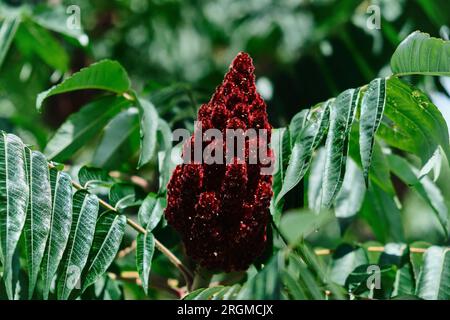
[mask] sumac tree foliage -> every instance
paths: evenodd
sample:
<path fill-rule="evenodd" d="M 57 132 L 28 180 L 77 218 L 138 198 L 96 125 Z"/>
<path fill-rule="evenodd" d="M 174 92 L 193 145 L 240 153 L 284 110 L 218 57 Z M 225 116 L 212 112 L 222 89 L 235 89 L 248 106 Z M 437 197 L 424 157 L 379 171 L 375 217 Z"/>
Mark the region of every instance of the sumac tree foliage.
<path fill-rule="evenodd" d="M 444 236 L 448 235 L 448 198 L 435 182 L 439 175 L 441 163 L 447 166 L 450 159 L 449 129 L 441 113 L 424 91 L 410 83 L 410 75 L 450 76 L 450 43 L 416 31 L 400 43 L 391 58 L 391 75 L 373 79 L 364 86 L 348 89 L 329 99 L 296 114 L 286 127 L 272 129 L 270 147 L 274 150 L 277 168 L 272 178 L 272 196 L 264 232 L 267 242 L 264 252 L 234 252 L 236 257 L 251 256 L 252 265 L 244 272 L 228 273 L 201 268 L 186 254 L 180 237 L 167 223 L 163 213 L 167 205 L 167 186 L 181 152 L 181 146 L 172 144 L 171 131 L 175 122 L 161 116 L 152 102 L 159 99 L 135 91 L 125 69 L 116 61 L 102 60 L 78 71 L 37 96 L 35 105 L 38 110 L 45 109 L 47 99 L 74 91 L 93 89 L 99 94 L 60 125 L 41 152 L 23 143 L 17 135 L 2 131 L 0 135 L 0 227 L 1 297 L 7 299 L 121 299 L 125 290 L 159 298 L 155 291 L 167 292 L 162 297 L 193 299 L 342 299 L 365 298 L 384 299 L 397 298 L 450 299 L 450 255 L 448 247 L 418 243 L 412 245 L 406 241 L 402 217 L 401 185 L 412 189 L 434 213 Z M 309 238 L 332 224 L 344 235 L 358 217 L 379 243 L 361 243 L 344 237 L 339 246 L 330 248 L 312 247 Z M 45 35 L 47 31 L 30 16 L 24 20 L 19 18 L 3 19 L 1 29 L 0 65 L 17 31 L 24 38 L 34 28 Z M 287 212 L 283 208 L 287 196 L 297 195 L 300 184 L 304 190 L 304 208 Z M 200 245 L 227 247 L 230 243 L 213 243 L 207 235 L 187 251 L 196 252 L 195 260 L 215 262 L 201 257 Z M 88 146 L 95 150 L 85 156 L 86 166 L 73 168 L 71 160 L 75 154 L 81 155 Z M 138 168 L 136 175 L 122 174 L 124 159 L 132 159 Z M 376 269 L 382 287 L 368 286 L 367 281 L 372 274 Z M 58 70 L 66 71 L 67 65 L 61 57 L 51 61 Z M 144 169 L 150 167 L 158 174 L 146 178 Z M 215 210 L 213 200 L 199 210 Z M 234 246 L 230 250 L 251 250 L 251 246 Z M 229 187 L 214 194 L 239 192 Z M 187 190 L 196 186 L 188 182 L 182 186 Z M 64 35 L 80 40 L 80 34 Z M 201 193 L 199 202 L 209 194 Z M 160 279 L 177 279 L 168 283 Z M 209 280 L 214 271 L 214 281 Z M 207 228 L 201 232 L 213 232 Z"/>

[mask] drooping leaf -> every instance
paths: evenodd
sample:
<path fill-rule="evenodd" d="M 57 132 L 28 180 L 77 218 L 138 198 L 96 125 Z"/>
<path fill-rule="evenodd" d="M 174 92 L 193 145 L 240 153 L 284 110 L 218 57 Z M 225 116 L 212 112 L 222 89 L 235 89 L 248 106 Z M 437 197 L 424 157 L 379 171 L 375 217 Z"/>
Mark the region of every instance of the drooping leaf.
<path fill-rule="evenodd" d="M 136 258 L 136 262 L 137 268 L 142 284 L 145 293 L 147 294 L 148 290 L 149 279 L 154 251 L 155 247 L 155 241 L 154 236 L 150 231 L 145 234 L 139 234 L 137 237 Z"/>
<path fill-rule="evenodd" d="M 87 166 L 83 166 L 78 173 L 78 178 L 81 186 L 86 189 L 90 186 L 94 186 L 103 185 L 111 186 L 114 180 L 107 171 L 100 168 L 93 167 Z"/>
<path fill-rule="evenodd" d="M 329 275 L 330 279 L 336 283 L 343 286 L 346 284 L 347 277 L 351 274 L 356 267 L 363 265 L 368 264 L 368 258 L 363 248 L 358 247 L 354 247 L 347 244 L 344 244 L 339 246 L 333 254 L 330 268 Z"/>
<path fill-rule="evenodd" d="M 13 258 L 26 218 L 26 213 L 29 196 L 29 188 L 28 184 L 26 162 L 24 145 L 20 139 L 14 135 L 5 133 L 0 130 L 0 235 L 0 256 L 3 269 L 3 278 L 9 299 L 13 299 Z"/>
<path fill-rule="evenodd" d="M 404 242 L 404 231 L 401 216 L 401 212 L 397 206 L 393 196 L 385 192 L 376 184 L 372 184 L 367 190 L 365 200 L 361 212 L 361 216 L 368 222 L 378 241 L 385 242 Z"/>
<path fill-rule="evenodd" d="M 379 262 L 380 265 L 393 265 L 397 266 L 396 274 L 392 292 L 392 297 L 399 296 L 409 295 L 413 295 L 415 291 L 415 277 L 413 267 L 411 260 L 409 247 L 405 244 L 401 243 L 389 243 L 385 245 L 384 250 L 380 257 Z"/>
<path fill-rule="evenodd" d="M 423 166 L 420 170 L 419 175 L 419 179 L 421 179 L 432 171 L 433 171 L 433 181 L 436 182 L 440 175 L 442 162 L 442 154 L 440 148 L 441 147 L 438 147 L 433 154 L 433 155 Z"/>
<path fill-rule="evenodd" d="M 146 226 L 147 231 L 150 232 L 155 228 L 161 219 L 163 214 L 164 204 L 165 199 L 158 197 L 155 193 L 150 193 L 144 200 L 138 212 L 139 221 L 141 225 Z"/>
<path fill-rule="evenodd" d="M 0 30 L 0 69 L 2 65 L 13 39 L 20 24 L 20 18 L 17 16 L 7 16 L 1 25 Z"/>
<path fill-rule="evenodd" d="M 127 153 L 127 149 L 123 150 L 122 149 L 127 147 L 127 144 L 132 144 L 139 133 L 138 109 L 134 108 L 129 108 L 115 116 L 106 127 L 101 141 L 94 154 L 92 161 L 93 166 L 105 168 L 114 168 L 117 164 L 116 158 L 126 156 L 130 157 L 131 155 Z"/>
<path fill-rule="evenodd" d="M 325 165 L 323 173 L 323 179 L 321 207 L 325 208 L 329 208 L 333 202 L 342 184 L 345 173 L 345 167 L 348 150 L 350 130 L 353 122 L 356 110 L 359 93 L 359 89 L 348 89 L 339 95 L 333 103 L 331 109 L 330 125 L 326 143 L 326 154 Z"/>
<path fill-rule="evenodd" d="M 436 246 L 432 246 L 424 253 L 424 263 L 419 278 L 416 294 L 423 299 L 440 300 L 450 300 L 450 249 Z"/>
<path fill-rule="evenodd" d="M 450 149 L 448 129 L 447 125 L 442 115 L 438 109 L 422 91 L 404 82 L 397 78 L 389 78 L 386 82 L 387 87 L 386 102 L 384 117 L 378 131 L 378 135 L 390 145 L 418 156 L 424 164 L 432 157 L 437 147 L 441 146 L 448 159 L 450 159 Z"/>
<path fill-rule="evenodd" d="M 396 271 L 397 267 L 391 265 L 362 264 L 364 265 L 357 266 L 349 275 L 346 280 L 345 286 L 354 296 L 381 299 L 388 299 L 391 295 L 395 281 Z"/>
<path fill-rule="evenodd" d="M 73 197 L 73 219 L 69 238 L 62 261 L 62 266 L 58 276 L 57 285 L 57 294 L 59 300 L 64 300 L 68 299 L 73 289 L 80 289 L 80 279 L 81 273 L 87 261 L 94 236 L 95 226 L 99 208 L 98 198 L 84 190 L 78 190 Z"/>
<path fill-rule="evenodd" d="M 49 159 L 62 162 L 70 158 L 77 151 L 93 138 L 98 135 L 108 122 L 123 108 L 130 104 L 125 98 L 109 96 L 94 101 L 86 105 L 78 112 L 73 114 L 61 125 L 47 144 L 44 152 Z"/>
<path fill-rule="evenodd" d="M 299 131 L 292 147 L 288 165 L 286 171 L 284 181 L 281 189 L 276 198 L 275 205 L 279 202 L 282 197 L 299 183 L 308 169 L 311 161 L 313 151 L 321 141 L 328 127 L 331 101 L 327 101 L 321 108 L 314 111 L 305 116 L 303 127 Z M 291 130 L 290 132 L 291 136 L 293 133 Z"/>
<path fill-rule="evenodd" d="M 46 7 L 42 7 L 36 12 L 34 12 L 32 18 L 35 23 L 38 24 L 48 30 L 59 33 L 63 35 L 77 40 L 81 46 L 85 46 L 88 44 L 89 40 L 88 36 L 84 33 L 81 23 L 75 28 L 67 28 L 68 18 L 68 12 L 65 11 L 69 9 L 69 7 L 52 6 L 48 8 Z M 81 9 L 78 7 L 79 11 Z"/>
<path fill-rule="evenodd" d="M 281 289 L 282 285 L 281 281 L 280 272 L 282 262 L 281 254 L 275 254 L 262 270 L 248 280 L 243 286 L 237 297 L 238 300 L 244 299 L 251 300 L 278 300 L 282 299 L 282 294 Z"/>
<path fill-rule="evenodd" d="M 138 104 L 139 108 L 140 120 L 140 140 L 141 144 L 139 161 L 138 164 L 138 169 L 150 161 L 154 154 L 156 147 L 156 137 L 158 126 L 158 114 L 155 108 L 152 103 L 146 100 L 140 99 Z"/>
<path fill-rule="evenodd" d="M 444 232 L 447 236 L 448 228 L 448 210 L 443 196 L 440 189 L 437 186 L 430 178 L 426 176 L 419 180 L 419 170 L 415 168 L 405 159 L 396 155 L 389 155 L 388 159 L 392 172 L 408 185 L 412 187 L 430 206 L 433 210 L 442 226 Z"/>
<path fill-rule="evenodd" d="M 270 207 L 270 211 L 274 221 L 277 226 L 278 223 L 281 216 L 282 208 L 284 200 L 279 201 L 277 205 L 275 205 L 275 200 L 278 196 L 284 182 L 285 172 L 287 165 L 291 149 L 290 148 L 290 144 L 289 131 L 285 128 L 280 128 L 278 129 L 273 129 L 271 139 L 271 147 L 274 151 L 275 157 L 275 166 L 276 168 L 273 174 L 273 180 L 272 184 L 273 196 L 271 200 Z"/>
<path fill-rule="evenodd" d="M 49 170 L 47 161 L 43 154 L 36 151 L 32 151 L 27 148 L 26 152 L 27 158 L 27 168 L 30 193 L 26 220 L 24 229 L 27 261 L 29 282 L 28 287 L 28 297 L 32 298 L 41 264 L 44 255 L 47 239 L 49 234 L 52 211 L 52 199 Z"/>
<path fill-rule="evenodd" d="M 391 69 L 395 75 L 400 76 L 415 74 L 441 76 L 450 76 L 450 60 L 449 41 L 445 41 L 441 39 L 432 37 L 428 34 L 419 31 L 415 31 L 402 41 L 394 53 L 391 59 Z"/>
<path fill-rule="evenodd" d="M 292 149 L 299 133 L 300 133 L 305 126 L 310 110 L 308 109 L 304 109 L 294 115 L 291 120 L 288 127 L 289 129 L 290 145 L 291 149 Z"/>
<path fill-rule="evenodd" d="M 314 158 L 312 162 L 308 182 L 308 207 L 315 212 L 320 212 L 321 208 L 320 204 L 322 193 L 323 171 L 324 170 L 326 154 L 324 146 L 323 148 L 318 149 Z"/>
<path fill-rule="evenodd" d="M 70 58 L 68 54 L 64 48 L 49 31 L 29 19 L 24 19 L 17 31 L 15 39 L 15 43 L 21 52 L 30 55 L 35 54 L 47 64 L 57 70 L 64 72 L 68 71 Z"/>
<path fill-rule="evenodd" d="M 167 185 L 169 181 L 171 175 L 176 165 L 172 158 L 172 151 L 176 148 L 172 149 L 172 133 L 170 128 L 166 121 L 160 118 L 158 122 L 157 141 L 162 151 L 158 152 L 158 158 L 159 180 L 159 194 L 165 194 Z"/>
<path fill-rule="evenodd" d="M 366 187 L 368 184 L 368 180 L 375 138 L 375 134 L 379 126 L 383 114 L 386 101 L 386 80 L 381 77 L 370 82 L 367 90 L 363 97 L 361 105 L 360 122 L 360 130 L 359 134 L 360 140 L 360 153 Z"/>
<path fill-rule="evenodd" d="M 136 185 L 131 183 L 125 182 L 120 182 L 112 185 L 109 191 L 109 200 L 110 204 L 120 211 L 121 210 L 130 206 L 134 206 L 140 204 L 140 199 L 144 198 L 143 191 Z"/>
<path fill-rule="evenodd" d="M 103 60 L 82 69 L 78 72 L 67 78 L 61 83 L 39 94 L 36 100 L 36 108 L 40 111 L 43 101 L 47 98 L 54 95 L 72 91 L 87 89 L 94 89 L 103 90 L 119 94 L 126 92 L 130 86 L 130 81 L 126 72 L 122 66 L 118 62 L 109 60 Z"/>
<path fill-rule="evenodd" d="M 83 273 L 83 283 L 82 292 L 89 286 L 97 281 L 107 270 L 116 256 L 125 231 L 126 223 L 126 216 L 122 215 L 118 215 L 113 212 L 107 211 L 98 219 L 95 229 L 95 233 L 87 264 L 86 265 L 86 269 Z"/>
<path fill-rule="evenodd" d="M 393 196 L 395 195 L 395 190 L 391 180 L 390 172 L 386 157 L 384 153 L 382 145 L 379 140 L 380 139 L 375 139 L 372 149 L 371 165 L 369 169 L 369 180 L 373 183 L 377 184 L 382 190 L 389 194 Z M 360 152 L 360 148 L 359 141 L 355 139 L 350 139 L 349 154 L 358 166 L 362 170 L 362 164 Z M 354 137 L 359 136 L 359 126 L 352 126 L 351 136 Z"/>
<path fill-rule="evenodd" d="M 283 214 L 280 224 L 280 230 L 286 238 L 290 244 L 295 245 L 312 233 L 335 219 L 334 214 L 330 211 L 323 211 L 319 213 L 311 212 L 307 210 L 291 210 L 284 213 Z"/>
<path fill-rule="evenodd" d="M 55 169 L 50 169 L 50 179 L 52 199 L 52 206 L 50 228 L 44 256 L 41 267 L 41 273 L 43 281 L 43 298 L 47 300 L 53 279 L 62 258 L 69 236 L 72 219 L 72 190 L 71 179 L 69 175 Z"/>
<path fill-rule="evenodd" d="M 292 292 L 296 292 L 297 295 L 304 295 L 302 299 L 306 299 L 321 300 L 325 298 L 325 292 L 326 291 L 322 290 L 323 286 L 322 279 L 318 277 L 310 270 L 311 266 L 309 266 L 303 261 L 294 253 L 289 254 L 289 266 L 284 268 L 281 270 L 282 274 L 283 282 Z"/>
<path fill-rule="evenodd" d="M 341 232 L 344 231 L 354 216 L 358 213 L 362 206 L 365 194 L 364 179 L 361 171 L 353 160 L 350 157 L 347 161 L 347 167 L 342 186 L 334 202 L 335 215 L 339 219 L 341 227 Z"/>

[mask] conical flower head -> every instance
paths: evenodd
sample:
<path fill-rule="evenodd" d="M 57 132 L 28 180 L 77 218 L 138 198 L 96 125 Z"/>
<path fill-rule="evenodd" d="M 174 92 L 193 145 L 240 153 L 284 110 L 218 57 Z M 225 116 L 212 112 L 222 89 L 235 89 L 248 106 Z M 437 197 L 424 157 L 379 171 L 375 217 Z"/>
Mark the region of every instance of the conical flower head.
<path fill-rule="evenodd" d="M 173 173 L 168 186 L 168 204 L 164 214 L 168 221 L 181 235 L 188 255 L 204 267 L 228 271 L 245 269 L 262 254 L 267 242 L 267 227 L 270 220 L 269 206 L 272 195 L 272 177 L 261 170 L 269 164 L 259 158 L 263 155 L 271 160 L 272 152 L 269 148 L 271 126 L 268 121 L 265 102 L 257 92 L 255 84 L 254 67 L 251 59 L 247 53 L 239 53 L 233 61 L 227 74 L 209 102 L 201 106 L 198 113 L 198 120 L 201 125 L 202 132 L 212 129 L 217 129 L 224 134 L 220 139 L 205 139 L 204 135 L 193 135 L 186 145 L 191 147 L 190 153 L 194 148 L 196 139 L 201 139 L 202 156 L 207 148 L 218 148 L 223 151 L 222 163 L 195 162 L 178 165 Z M 241 147 L 231 144 L 226 137 L 231 129 L 238 130 L 245 135 L 253 129 L 257 136 L 248 135 Z M 243 157 L 228 157 L 228 152 L 242 153 Z M 257 160 L 252 162 L 253 155 Z"/>

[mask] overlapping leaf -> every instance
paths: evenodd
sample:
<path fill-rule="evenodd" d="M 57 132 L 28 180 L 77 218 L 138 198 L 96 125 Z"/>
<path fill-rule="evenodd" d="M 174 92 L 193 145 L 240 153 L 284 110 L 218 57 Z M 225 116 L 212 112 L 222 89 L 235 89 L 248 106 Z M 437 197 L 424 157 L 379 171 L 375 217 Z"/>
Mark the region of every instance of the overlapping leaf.
<path fill-rule="evenodd" d="M 122 215 L 116 215 L 107 211 L 99 218 L 96 225 L 94 238 L 86 267 L 86 271 L 84 271 L 82 291 L 95 282 L 106 272 L 116 255 L 125 232 L 126 222 L 126 216 Z"/>
<path fill-rule="evenodd" d="M 417 290 L 416 294 L 423 299 L 429 299 L 433 300 L 437 299 L 442 300 L 450 300 L 450 249 L 436 246 L 433 246 L 428 249 L 424 255 L 424 263 L 419 278 Z"/>
<path fill-rule="evenodd" d="M 328 127 L 331 101 L 327 101 L 321 108 L 315 110 L 309 114 L 305 115 L 301 128 L 290 128 L 290 136 L 296 135 L 296 137 L 291 152 L 282 187 L 276 198 L 275 205 L 278 203 L 283 196 L 298 184 L 305 174 L 309 167 L 314 149 L 318 146 L 325 134 Z"/>
<path fill-rule="evenodd" d="M 108 122 L 123 108 L 130 104 L 125 98 L 109 96 L 94 101 L 86 105 L 78 112 L 73 114 L 65 121 L 48 142 L 44 152 L 48 158 L 57 161 L 64 161 L 70 158 L 77 151 L 93 138 L 98 135 Z"/>
<path fill-rule="evenodd" d="M 149 279 L 154 251 L 155 245 L 155 240 L 154 236 L 150 231 L 145 234 L 140 234 L 137 236 L 136 259 L 136 263 L 139 276 L 142 282 L 142 286 L 146 294 L 148 290 Z"/>
<path fill-rule="evenodd" d="M 71 179 L 69 175 L 52 168 L 50 171 L 50 180 L 52 196 L 52 208 L 49 235 L 41 268 L 41 273 L 43 281 L 43 297 L 47 300 L 53 279 L 61 260 L 68 240 L 72 221 L 72 190 Z"/>
<path fill-rule="evenodd" d="M 0 134 L 0 229 L 0 256 L 3 267 L 3 278 L 8 296 L 11 300 L 14 296 L 13 279 L 13 258 L 26 218 L 26 214 L 29 197 L 29 188 L 24 145 L 18 137 L 1 131 Z"/>
<path fill-rule="evenodd" d="M 29 280 L 28 289 L 28 295 L 30 299 L 33 295 L 34 289 L 36 284 L 41 263 L 44 255 L 46 244 L 50 229 L 50 224 L 52 212 L 52 199 L 49 171 L 47 160 L 42 153 L 26 149 L 27 160 L 28 176 L 30 191 L 27 216 L 24 229 Z"/>
<path fill-rule="evenodd" d="M 70 235 L 64 255 L 62 260 L 63 264 L 58 276 L 57 285 L 57 289 L 58 299 L 63 300 L 68 299 L 73 289 L 81 289 L 80 281 L 81 273 L 87 261 L 94 236 L 95 226 L 99 208 L 98 197 L 89 194 L 87 191 L 81 190 L 75 193 L 73 197 L 73 218 Z"/>
<path fill-rule="evenodd" d="M 366 187 L 368 184 L 369 171 L 371 163 L 374 143 L 375 139 L 375 134 L 379 126 L 383 114 L 386 101 L 386 79 L 379 78 L 372 81 L 368 86 L 368 88 L 362 99 L 360 118 L 360 128 L 359 132 L 360 136 L 360 153 L 364 176 Z"/>
<path fill-rule="evenodd" d="M 323 180 L 321 200 L 321 207 L 329 208 L 333 202 L 342 184 L 345 173 L 345 168 L 351 128 L 355 115 L 359 93 L 359 89 L 348 89 L 339 95 L 331 106 L 330 126 L 326 142 L 326 154 L 325 165 L 323 173 Z"/>

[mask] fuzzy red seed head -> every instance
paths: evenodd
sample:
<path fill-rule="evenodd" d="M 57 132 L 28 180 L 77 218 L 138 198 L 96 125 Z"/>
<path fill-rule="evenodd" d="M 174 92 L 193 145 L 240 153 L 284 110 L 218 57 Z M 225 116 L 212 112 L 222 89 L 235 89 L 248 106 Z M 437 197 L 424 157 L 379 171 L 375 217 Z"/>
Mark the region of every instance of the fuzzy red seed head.
<path fill-rule="evenodd" d="M 264 143 L 270 157 L 273 152 L 266 146 L 270 141 L 271 126 L 268 121 L 265 102 L 256 90 L 253 62 L 247 53 L 239 53 L 235 58 L 221 85 L 216 90 L 209 103 L 201 106 L 198 112 L 198 120 L 202 122 L 202 130 L 213 128 L 223 131 L 227 129 L 257 129 L 267 129 L 267 136 L 254 138 L 246 142 L 244 162 L 239 162 L 235 157 L 231 163 L 217 164 L 182 164 L 177 166 L 168 185 L 168 203 L 165 213 L 168 222 L 181 234 L 188 255 L 204 267 L 228 271 L 245 269 L 262 254 L 267 242 L 267 227 L 270 220 L 269 206 L 272 195 L 272 176 L 261 174 L 261 168 L 268 165 L 258 162 L 249 164 L 249 157 L 254 155 Z M 223 146 L 224 154 L 227 148 L 224 136 L 224 141 L 212 140 L 213 144 Z M 194 146 L 194 135 L 186 144 Z M 209 148 L 203 142 L 203 148 Z M 257 149 L 248 147 L 257 145 Z"/>

